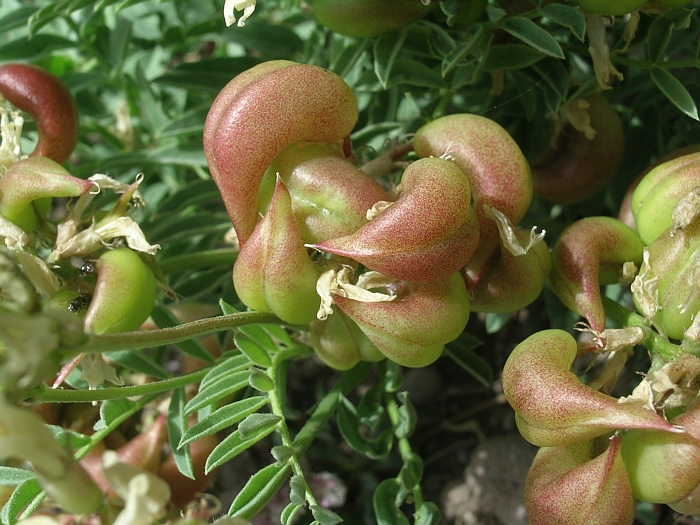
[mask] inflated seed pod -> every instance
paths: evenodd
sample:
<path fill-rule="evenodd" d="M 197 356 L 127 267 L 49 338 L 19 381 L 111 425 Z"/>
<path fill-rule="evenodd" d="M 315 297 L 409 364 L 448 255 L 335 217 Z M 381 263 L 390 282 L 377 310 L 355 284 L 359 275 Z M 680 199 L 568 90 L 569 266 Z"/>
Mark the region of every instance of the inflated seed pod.
<path fill-rule="evenodd" d="M 96 262 L 97 280 L 92 298 L 85 314 L 84 324 L 86 332 L 100 334 L 126 332 L 138 329 L 149 316 L 155 303 L 157 285 L 153 272 L 143 261 L 138 253 L 128 248 L 118 248 L 104 253 Z"/>
<path fill-rule="evenodd" d="M 30 115 L 36 123 L 39 137 L 36 147 L 31 155 L 47 157 L 59 163 L 66 161 L 72 152 L 77 142 L 79 131 L 79 122 L 76 102 L 73 96 L 63 82 L 55 75 L 39 67 L 29 64 L 17 64 L 13 63 L 0 66 L 0 94 L 16 107 Z"/>
<path fill-rule="evenodd" d="M 335 311 L 323 321 L 317 320 L 310 323 L 310 331 L 312 346 L 319 358 L 327 365 L 338 370 L 348 370 L 361 361 L 368 361 L 373 362 L 383 360 L 385 357 L 367 337 L 356 323 L 339 311 Z"/>
<path fill-rule="evenodd" d="M 610 15 L 619 16 L 627 14 L 638 9 L 644 5 L 647 0 L 576 0 L 576 3 L 584 10 L 589 13 L 610 16 Z"/>
<path fill-rule="evenodd" d="M 416 133 L 414 139 L 414 149 L 420 157 L 441 157 L 449 159 L 464 173 L 469 181 L 479 226 L 479 243 L 464 272 L 468 288 L 472 289 L 485 270 L 493 256 L 498 252 L 500 241 L 497 224 L 484 214 L 484 204 L 503 213 L 513 225 L 517 225 L 529 207 L 532 197 L 532 180 L 529 166 L 519 147 L 505 129 L 491 119 L 471 114 L 456 114 L 439 118 L 421 127 Z"/>
<path fill-rule="evenodd" d="M 22 228 L 25 232 L 30 233 L 36 228 L 42 215 L 46 214 L 50 205 L 52 197 L 76 197 L 88 192 L 95 186 L 93 182 L 74 177 L 58 163 L 46 157 L 37 156 L 21 160 L 11 165 L 7 171 L 0 179 L 0 214 Z"/>
<path fill-rule="evenodd" d="M 698 262 L 700 255 L 700 221 L 695 221 L 686 228 L 674 232 L 670 229 L 658 236 L 648 247 L 648 257 L 640 267 L 639 278 L 642 283 L 655 283 L 655 298 L 649 298 L 645 292 L 648 286 L 632 287 L 638 311 L 647 315 L 652 312 L 645 312 L 645 301 L 652 299 L 658 303 L 653 307 L 659 309 L 652 317 L 652 321 L 668 338 L 681 340 L 685 332 L 692 324 L 694 319 L 700 310 L 700 274 L 698 268 Z"/>
<path fill-rule="evenodd" d="M 529 523 L 533 525 L 632 525 L 635 514 L 635 504 L 626 470 L 621 457 L 619 437 L 601 438 L 578 442 L 565 446 L 541 448 L 534 460 L 525 483 L 525 505 Z"/>
<path fill-rule="evenodd" d="M 334 32 L 344 35 L 362 38 L 369 38 L 394 31 L 423 18 L 435 8 L 435 2 L 427 5 L 415 0 L 311 0 L 311 7 L 319 22 Z"/>
<path fill-rule="evenodd" d="M 429 365 L 440 357 L 445 344 L 456 339 L 465 328 L 469 317 L 469 298 L 464 281 L 460 274 L 456 273 L 447 278 L 435 281 L 418 283 L 402 282 L 395 284 L 397 300 L 385 302 L 364 302 L 339 295 L 333 297 L 337 308 L 356 323 L 372 343 L 389 359 L 403 366 L 410 367 L 421 367 Z"/>
<path fill-rule="evenodd" d="M 348 236 L 328 240 L 314 245 L 316 249 L 356 260 L 370 269 L 396 279 L 411 281 L 431 281 L 447 278 L 465 265 L 475 250 L 479 239 L 479 229 L 476 216 L 470 205 L 471 194 L 469 180 L 456 164 L 440 158 L 425 158 L 412 163 L 404 172 L 396 201 L 361 228 Z"/>
<path fill-rule="evenodd" d="M 290 145 L 299 141 L 316 143 L 343 142 L 354 126 L 357 119 L 356 100 L 350 87 L 337 75 L 317 66 L 279 60 L 262 63 L 242 73 L 227 84 L 217 97 L 206 119 L 204 130 L 204 150 L 212 176 L 220 191 L 242 247 L 248 239 L 258 221 L 258 196 L 260 184 L 265 172 L 279 154 Z"/>
<path fill-rule="evenodd" d="M 538 446 L 553 447 L 572 444 L 608 434 L 617 429 L 641 428 L 665 431 L 677 431 L 674 427 L 653 411 L 633 404 L 623 403 L 582 383 L 570 368 L 577 354 L 577 343 L 571 335 L 561 330 L 544 330 L 529 337 L 515 348 L 505 364 L 502 376 L 504 394 L 516 413 L 516 422 L 519 430 L 525 439 Z"/>
<path fill-rule="evenodd" d="M 572 224 L 564 230 L 558 240 L 552 253 L 553 261 L 549 278 L 553 291 L 569 309 L 585 317 L 593 330 L 601 332 L 605 329 L 606 316 L 602 303 L 600 292 L 600 285 L 618 282 L 619 272 L 625 262 L 633 262 L 638 265 L 642 263 L 644 246 L 637 233 L 628 226 L 616 219 L 605 217 L 588 217 Z"/>
<path fill-rule="evenodd" d="M 621 165 L 624 153 L 625 140 L 622 122 L 612 104 L 602 94 L 593 94 L 584 99 L 573 101 L 568 104 L 582 104 L 591 121 L 583 132 L 568 124 L 564 125 L 556 137 L 555 147 L 548 146 L 547 151 L 541 153 L 539 159 L 531 161 L 534 192 L 545 199 L 559 203 L 575 203 L 584 201 L 596 194 L 608 183 Z"/>
<path fill-rule="evenodd" d="M 631 209 L 634 216 L 641 239 L 649 246 L 656 238 L 673 225 L 673 211 L 680 200 L 700 186 L 700 152 L 695 152 L 678 157 L 657 166 L 646 174 L 637 186 L 632 196 Z"/>
<path fill-rule="evenodd" d="M 320 273 L 307 252 L 298 226 L 292 212 L 291 197 L 283 181 L 279 180 L 271 202 L 269 211 L 258 224 L 248 241 L 242 248 L 233 268 L 233 282 L 237 293 L 242 302 L 250 308 L 262 312 L 272 312 L 285 322 L 293 324 L 305 324 L 314 320 L 320 304 L 320 298 L 316 291 L 316 284 Z"/>
<path fill-rule="evenodd" d="M 636 230 L 637 228 L 632 209 L 632 199 L 638 185 L 650 171 L 663 164 L 670 161 L 689 154 L 700 152 L 700 144 L 693 144 L 675 150 L 665 155 L 641 172 L 629 187 L 622 201 L 618 215 L 618 219 L 626 224 Z"/>
<path fill-rule="evenodd" d="M 389 201 L 390 197 L 381 185 L 344 157 L 341 145 L 335 144 L 311 145 L 293 144 L 278 156 L 267 171 L 261 190 L 260 210 L 263 214 L 267 212 L 277 176 L 284 182 L 291 196 L 293 213 L 305 243 L 310 244 L 352 234 L 368 222 L 367 213 L 378 201 Z"/>
<path fill-rule="evenodd" d="M 495 256 L 482 276 L 470 293 L 472 311 L 477 312 L 504 313 L 512 312 L 524 308 L 530 304 L 540 295 L 551 267 L 551 255 L 545 242 L 539 242 L 523 254 L 515 255 L 502 245 L 499 255 Z M 522 229 L 515 229 L 514 234 L 523 245 L 527 242 L 530 232 Z"/>

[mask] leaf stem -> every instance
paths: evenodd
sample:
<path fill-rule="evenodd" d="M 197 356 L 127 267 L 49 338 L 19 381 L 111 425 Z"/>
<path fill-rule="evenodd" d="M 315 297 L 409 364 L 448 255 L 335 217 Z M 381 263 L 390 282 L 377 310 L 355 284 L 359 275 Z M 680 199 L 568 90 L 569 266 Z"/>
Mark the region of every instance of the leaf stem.
<path fill-rule="evenodd" d="M 396 430 L 399 426 L 401 421 L 401 416 L 399 412 L 399 408 L 395 393 L 385 389 L 384 394 L 387 409 L 387 413 L 394 429 L 397 440 L 399 451 L 404 465 L 408 465 L 412 462 L 415 455 L 408 440 L 407 436 L 400 436 L 396 435 Z M 413 497 L 413 503 L 416 510 L 422 507 L 424 502 L 419 480 L 411 490 Z"/>
<path fill-rule="evenodd" d="M 280 421 L 278 425 L 278 429 L 283 445 L 290 448 L 294 449 L 294 445 L 290 435 L 284 414 L 280 393 L 280 377 L 278 374 L 283 363 L 292 358 L 300 355 L 299 349 L 304 350 L 305 354 L 307 350 L 300 347 L 296 347 L 291 349 L 274 354 L 272 360 L 272 366 L 268 369 L 268 373 L 275 387 L 275 388 L 268 393 L 272 413 L 280 417 Z M 309 507 L 318 505 L 305 477 L 299 459 L 299 454 L 295 449 L 295 453 L 288 460 L 294 474 L 304 480 L 305 490 L 305 497 Z"/>

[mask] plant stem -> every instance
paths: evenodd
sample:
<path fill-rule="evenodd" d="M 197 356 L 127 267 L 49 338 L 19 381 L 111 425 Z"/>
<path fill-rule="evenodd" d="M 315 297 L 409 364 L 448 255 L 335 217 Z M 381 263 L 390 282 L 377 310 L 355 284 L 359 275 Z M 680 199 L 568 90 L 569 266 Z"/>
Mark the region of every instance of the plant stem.
<path fill-rule="evenodd" d="M 243 312 L 232 314 L 202 319 L 168 328 L 138 331 L 126 333 L 101 335 L 91 335 L 86 343 L 80 346 L 61 349 L 61 359 L 66 360 L 82 353 L 100 353 L 119 350 L 140 349 L 176 343 L 217 332 L 230 330 L 246 324 L 269 323 L 282 323 L 274 314 L 255 312 Z"/>
<path fill-rule="evenodd" d="M 42 384 L 39 388 L 30 393 L 28 397 L 30 402 L 53 403 L 71 403 L 101 401 L 112 399 L 118 399 L 151 394 L 157 394 L 168 391 L 200 381 L 212 367 L 210 366 L 182 376 L 146 384 L 94 390 L 76 390 L 54 389 Z"/>
<path fill-rule="evenodd" d="M 649 323 L 644 317 L 631 311 L 614 301 L 604 296 L 603 295 L 602 300 L 607 317 L 609 318 L 620 327 L 630 326 L 640 327 L 644 331 L 645 337 L 643 345 L 651 352 L 652 356 L 658 355 L 666 362 L 672 361 L 678 358 L 682 353 L 678 346 L 670 342 L 649 327 Z"/>
<path fill-rule="evenodd" d="M 399 412 L 399 408 L 395 393 L 385 390 L 384 395 L 387 408 L 387 412 L 395 432 L 401 421 L 401 416 Z M 414 461 L 416 455 L 412 450 L 410 443 L 407 436 L 400 437 L 395 433 L 397 440 L 399 451 L 404 465 L 407 465 Z M 413 503 L 416 510 L 420 508 L 424 503 L 422 493 L 422 489 L 418 481 L 415 486 L 411 488 L 414 501 Z"/>
<path fill-rule="evenodd" d="M 283 445 L 290 448 L 294 449 L 294 445 L 287 425 L 281 400 L 279 384 L 280 385 L 278 373 L 282 364 L 289 359 L 300 355 L 301 346 L 284 351 L 280 352 L 274 355 L 272 361 L 272 366 L 268 369 L 268 373 L 275 387 L 272 391 L 268 392 L 272 413 L 280 417 L 280 421 L 278 425 L 278 429 Z M 305 488 L 305 497 L 307 502 L 310 507 L 318 504 L 305 478 L 299 459 L 299 455 L 296 451 L 288 461 L 294 474 L 304 480 Z"/>

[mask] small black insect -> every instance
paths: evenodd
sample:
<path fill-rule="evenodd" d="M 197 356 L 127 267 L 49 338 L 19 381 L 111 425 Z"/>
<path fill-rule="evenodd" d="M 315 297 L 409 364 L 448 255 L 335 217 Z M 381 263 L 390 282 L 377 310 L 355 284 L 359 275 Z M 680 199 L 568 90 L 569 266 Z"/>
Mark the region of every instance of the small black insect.
<path fill-rule="evenodd" d="M 83 309 L 81 308 L 87 307 L 90 303 L 92 296 L 88 293 L 82 293 L 79 295 L 68 304 L 68 309 L 70 312 L 77 313 Z"/>
<path fill-rule="evenodd" d="M 80 268 L 81 273 L 85 275 L 89 275 L 94 273 L 96 269 L 95 268 L 94 264 L 90 262 L 85 262 Z"/>

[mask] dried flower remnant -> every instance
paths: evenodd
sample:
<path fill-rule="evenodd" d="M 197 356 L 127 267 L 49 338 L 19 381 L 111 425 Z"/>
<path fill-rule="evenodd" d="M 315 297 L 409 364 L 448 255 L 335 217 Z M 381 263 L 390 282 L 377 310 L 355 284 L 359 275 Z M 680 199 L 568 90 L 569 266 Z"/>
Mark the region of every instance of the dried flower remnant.
<path fill-rule="evenodd" d="M 256 7 L 256 0 L 226 0 L 224 6 L 224 17 L 227 28 L 236 23 L 235 10 L 239 11 L 243 11 L 243 14 L 237 22 L 237 26 L 242 28 L 245 24 L 245 21 L 252 15 Z"/>

